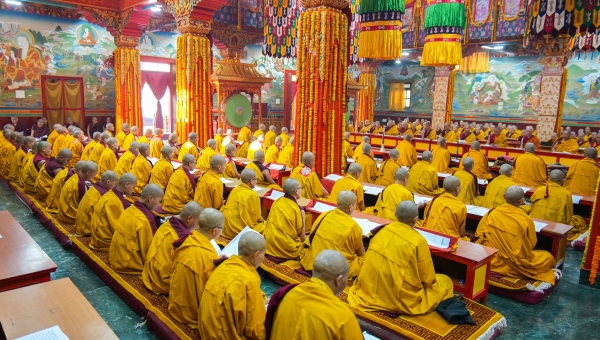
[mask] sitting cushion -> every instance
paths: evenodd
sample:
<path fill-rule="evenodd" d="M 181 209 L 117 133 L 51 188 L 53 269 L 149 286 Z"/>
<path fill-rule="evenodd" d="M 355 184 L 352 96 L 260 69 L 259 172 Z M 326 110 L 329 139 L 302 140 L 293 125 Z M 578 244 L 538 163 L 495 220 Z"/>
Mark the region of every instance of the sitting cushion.
<path fill-rule="evenodd" d="M 559 283 L 559 279 L 557 279 L 554 286 L 549 286 L 548 283 L 534 280 L 506 277 L 494 272 L 490 272 L 489 291 L 502 296 L 528 304 L 536 304 L 540 302 L 553 291 L 554 287 Z"/>

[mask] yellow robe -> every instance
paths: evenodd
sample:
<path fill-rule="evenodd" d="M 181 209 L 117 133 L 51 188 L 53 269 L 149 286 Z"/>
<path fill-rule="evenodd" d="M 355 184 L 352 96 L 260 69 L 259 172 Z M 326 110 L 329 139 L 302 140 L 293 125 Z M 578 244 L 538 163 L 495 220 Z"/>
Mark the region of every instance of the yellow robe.
<path fill-rule="evenodd" d="M 225 158 L 227 163 L 226 164 L 224 174 L 223 172 L 224 177 L 231 178 L 237 178 L 238 176 L 237 170 L 235 162 L 231 158 L 226 156 Z"/>
<path fill-rule="evenodd" d="M 265 150 L 263 144 L 261 144 L 258 140 L 253 142 L 248 146 L 246 158 L 247 158 L 251 161 L 255 160 L 254 159 L 254 153 L 259 150 L 264 152 Z"/>
<path fill-rule="evenodd" d="M 225 156 L 226 154 L 226 148 L 228 144 L 236 145 L 232 138 L 230 136 L 226 136 L 221 143 L 222 144 L 218 144 L 218 150 L 221 155 Z"/>
<path fill-rule="evenodd" d="M 361 142 L 354 150 L 353 156 L 352 158 L 356 160 L 358 157 L 359 156 L 363 154 L 362 147 L 364 143 Z M 374 153 L 375 152 L 371 151 L 371 157 L 374 157 Z"/>
<path fill-rule="evenodd" d="M 219 176 L 213 171 L 209 169 L 198 181 L 197 188 L 196 188 L 194 200 L 200 204 L 204 208 L 213 208 L 219 210 L 223 204 L 223 197 L 224 185 Z"/>
<path fill-rule="evenodd" d="M 596 195 L 596 187 L 600 170 L 600 166 L 596 160 L 587 157 L 571 164 L 567 173 L 565 186 L 571 193 L 576 195 L 591 196 Z"/>
<path fill-rule="evenodd" d="M 32 154 L 30 158 L 26 161 L 24 165 L 23 170 L 20 174 L 20 183 L 26 194 L 36 194 L 36 185 L 37 179 L 39 175 L 39 172 L 34 162 L 35 158 L 35 154 Z"/>
<path fill-rule="evenodd" d="M 52 213 L 58 213 L 59 204 L 60 200 L 60 196 L 63 186 L 67 179 L 67 175 L 70 169 L 66 168 L 60 172 L 56 175 L 52 181 L 52 184 L 46 199 L 46 210 Z"/>
<path fill-rule="evenodd" d="M 479 196 L 479 191 L 478 184 L 476 180 L 472 174 L 465 170 L 457 170 L 453 176 L 457 177 L 460 181 L 460 192 L 457 199 L 465 204 L 473 205 L 475 201 L 475 197 Z"/>
<path fill-rule="evenodd" d="M 361 175 L 358 179 L 359 182 L 370 183 L 374 183 L 377 178 L 378 174 L 377 173 L 378 171 L 376 163 L 373 158 L 365 154 L 361 154 L 355 161 L 362 167 L 362 171 Z"/>
<path fill-rule="evenodd" d="M 262 234 L 265 226 L 263 222 L 257 222 L 261 217 L 261 200 L 258 194 L 245 183 L 242 183 L 232 190 L 225 204 L 221 209 L 225 219 L 224 229 L 221 235 L 227 238 L 233 238 L 247 226 Z"/>
<path fill-rule="evenodd" d="M 475 236 L 479 237 L 477 243 L 500 250 L 492 259 L 490 269 L 494 272 L 504 276 L 516 278 L 527 278 L 545 282 L 555 285 L 555 279 L 553 269 L 556 264 L 555 260 L 549 252 L 542 250 L 533 250 L 537 242 L 537 237 L 533 220 L 520 208 L 506 203 L 485 214 L 479 223 Z"/>
<path fill-rule="evenodd" d="M 73 156 L 72 157 L 68 165 L 69 167 L 73 167 L 81 158 L 83 147 L 82 143 L 78 140 L 74 140 L 70 145 L 69 149 L 71 150 Z"/>
<path fill-rule="evenodd" d="M 430 132 L 425 132 L 427 133 L 423 138 L 427 139 L 434 140 L 437 138 L 437 134 L 436 130 L 432 129 L 428 131 Z"/>
<path fill-rule="evenodd" d="M 281 146 L 282 148 L 289 144 L 290 138 L 289 134 L 287 133 L 280 133 L 279 137 L 283 138 L 282 139 L 282 143 Z"/>
<path fill-rule="evenodd" d="M 388 159 L 381 164 L 377 172 L 377 177 L 374 183 L 378 185 L 385 186 L 392 185 L 395 181 L 395 172 L 401 167 L 398 163 L 392 159 Z"/>
<path fill-rule="evenodd" d="M 377 216 L 383 218 L 393 221 L 398 221 L 395 215 L 396 209 L 399 203 L 405 200 L 414 201 L 414 195 L 409 191 L 404 186 L 399 184 L 393 183 L 384 189 L 378 197 L 375 207 L 376 213 Z"/>
<path fill-rule="evenodd" d="M 64 223 L 70 224 L 74 224 L 75 222 L 77 211 L 79 207 L 80 198 L 79 197 L 79 185 L 80 178 L 78 174 L 73 174 L 69 179 L 65 181 L 60 194 L 58 209 L 58 220 Z M 86 192 L 87 190 L 87 184 L 86 186 Z"/>
<path fill-rule="evenodd" d="M 456 197 L 448 193 L 444 193 L 431 201 L 429 201 L 425 208 L 424 213 L 423 227 L 435 231 L 460 238 L 460 229 L 465 222 L 467 217 L 467 212 L 465 204 Z"/>
<path fill-rule="evenodd" d="M 353 307 L 363 312 L 376 311 L 384 311 L 412 315 L 420 315 L 434 311 L 441 302 L 453 296 L 453 284 L 450 278 L 441 274 L 436 274 L 427 241 L 413 228 L 400 222 L 393 222 L 382 229 L 372 238 L 369 248 L 365 255 L 363 269 L 348 294 L 348 303 Z"/>
<path fill-rule="evenodd" d="M 236 152 L 235 156 L 238 157 L 247 158 L 250 143 L 249 141 L 245 141 L 238 149 Z"/>
<path fill-rule="evenodd" d="M 371 125 L 367 125 L 360 129 L 359 133 L 366 133 L 366 134 L 370 133 L 371 129 L 372 129 Z"/>
<path fill-rule="evenodd" d="M 137 140 L 138 143 L 142 143 L 149 144 L 149 139 L 144 135 L 140 137 Z"/>
<path fill-rule="evenodd" d="M 582 142 L 584 143 L 579 143 L 578 141 L 578 147 L 581 149 L 585 149 L 589 147 L 590 143 L 586 141 Z"/>
<path fill-rule="evenodd" d="M 63 141 L 61 143 L 61 149 L 67 148 L 70 149 L 70 146 L 75 139 L 74 136 L 70 135 L 65 135 L 65 137 Z"/>
<path fill-rule="evenodd" d="M 122 147 L 124 144 L 126 137 L 131 134 L 130 132 L 127 136 L 123 131 L 119 131 L 116 135 L 115 139 L 116 138 L 120 147 Z"/>
<path fill-rule="evenodd" d="M 169 303 L 168 310 L 170 315 L 176 320 L 182 323 L 190 325 L 193 329 L 198 327 L 198 315 L 200 303 L 206 282 L 211 273 L 214 268 L 213 260 L 217 259 L 218 255 L 207 237 L 196 231 L 194 231 L 174 253 L 169 293 Z"/>
<path fill-rule="evenodd" d="M 26 155 L 26 152 L 21 148 L 19 148 L 14 154 L 12 158 L 8 163 L 9 168 L 8 179 L 10 181 L 15 181 L 18 179 L 18 175 L 21 170 L 22 172 L 21 164 Z"/>
<path fill-rule="evenodd" d="M 164 191 L 167 186 L 168 182 L 174 171 L 172 163 L 170 161 L 163 158 L 160 158 L 158 162 L 152 167 L 149 183 L 156 184 L 160 186 Z"/>
<path fill-rule="evenodd" d="M 13 158 L 17 151 L 17 149 L 12 143 L 8 142 L 5 147 L 3 151 L 3 156 L 1 160 L 0 158 L 1 164 L 1 169 L 2 174 L 6 177 L 9 175 Z"/>
<path fill-rule="evenodd" d="M 314 221 L 310 236 L 306 237 L 305 241 L 301 247 L 300 256 L 302 266 L 307 270 L 312 270 L 315 257 L 323 250 L 329 249 L 339 251 L 347 260 L 350 266 L 349 275 L 350 279 L 356 277 L 360 272 L 363 256 L 358 256 L 356 251 L 361 250 L 363 234 L 361 227 L 353 220 L 351 216 L 338 208 L 322 214 Z"/>
<path fill-rule="evenodd" d="M 150 163 L 143 155 L 139 154 L 135 159 L 133 163 L 131 172 L 135 175 L 137 180 L 137 184 L 134 190 L 134 194 L 141 194 L 144 187 L 148 184 L 151 174 L 152 167 Z"/>
<path fill-rule="evenodd" d="M 206 147 L 202 152 L 202 154 L 197 160 L 197 162 L 196 167 L 200 169 L 204 172 L 208 171 L 210 168 L 210 161 L 214 155 L 217 155 L 217 151 L 216 151 L 210 147 Z"/>
<path fill-rule="evenodd" d="M 362 184 L 355 178 L 348 173 L 344 178 L 339 179 L 332 188 L 328 201 L 337 204 L 337 197 L 341 191 L 347 190 L 353 192 L 357 197 L 357 206 L 360 206 L 360 202 L 364 202 L 364 189 Z"/>
<path fill-rule="evenodd" d="M 119 177 L 128 172 L 131 172 L 134 160 L 136 159 L 136 155 L 134 154 L 129 150 L 128 150 L 120 156 L 114 169 L 114 171 L 117 175 Z"/>
<path fill-rule="evenodd" d="M 302 230 L 303 224 L 303 220 L 300 208 L 296 201 L 286 196 L 276 199 L 271 208 L 266 223 L 264 235 L 267 245 L 267 254 L 273 256 L 285 259 L 296 259 L 298 256 L 298 249 L 302 242 L 299 236 Z"/>
<path fill-rule="evenodd" d="M 418 161 L 416 149 L 414 147 L 410 142 L 404 140 L 398 144 L 396 148 L 399 152 L 399 158 L 398 162 L 403 166 L 410 168 Z"/>
<path fill-rule="evenodd" d="M 399 134 L 398 126 L 397 125 L 393 125 L 390 129 L 385 132 L 386 135 L 393 136 L 398 136 Z"/>
<path fill-rule="evenodd" d="M 433 158 L 431 164 L 437 172 L 444 173 L 452 173 L 449 167 L 451 160 L 451 154 L 446 148 L 437 146 L 432 150 Z"/>
<path fill-rule="evenodd" d="M 237 140 L 245 142 L 247 141 L 251 138 L 252 134 L 251 130 L 247 127 L 245 126 L 241 128 L 238 134 Z"/>
<path fill-rule="evenodd" d="M 472 171 L 478 178 L 483 179 L 488 179 L 492 178 L 492 174 L 490 172 L 489 167 L 488 160 L 487 156 L 483 153 L 479 151 L 474 150 L 470 150 L 470 151 L 464 154 L 461 160 L 460 164 L 459 169 L 464 169 L 463 162 L 465 158 L 469 157 L 474 160 L 474 167 Z"/>
<path fill-rule="evenodd" d="M 481 131 L 476 135 L 476 139 L 479 140 L 485 140 L 486 138 L 486 136 L 483 131 Z"/>
<path fill-rule="evenodd" d="M 406 187 L 408 190 L 414 193 L 432 196 L 438 195 L 444 192 L 444 188 L 439 188 L 437 171 L 426 161 L 420 161 L 414 164 L 410 170 L 410 174 L 408 183 Z"/>
<path fill-rule="evenodd" d="M 504 194 L 507 188 L 516 184 L 512 179 L 504 175 L 500 175 L 492 180 L 486 187 L 485 195 L 476 199 L 475 205 L 491 209 L 495 208 L 505 203 Z"/>
<path fill-rule="evenodd" d="M 273 163 L 277 163 L 280 152 L 280 150 L 277 146 L 273 144 L 267 150 L 265 158 L 265 164 Z"/>
<path fill-rule="evenodd" d="M 471 133 L 468 133 L 464 140 L 465 140 L 466 144 L 469 144 L 476 140 L 476 136 L 473 132 L 469 132 Z"/>
<path fill-rule="evenodd" d="M 507 147 L 508 145 L 508 141 L 506 135 L 501 133 L 499 136 L 495 136 L 494 138 L 495 138 L 493 142 L 491 140 L 491 134 L 490 137 L 490 144 L 494 144 L 498 146 L 499 147 Z"/>
<path fill-rule="evenodd" d="M 447 142 L 455 142 L 458 140 L 459 134 L 458 134 L 452 130 L 449 130 L 451 131 L 446 132 L 444 136 Z"/>
<path fill-rule="evenodd" d="M 150 223 L 146 217 L 135 205 L 130 205 L 121 215 L 115 227 L 113 236 L 109 251 L 109 262 L 112 269 L 119 273 L 134 275 L 141 275 L 153 237 L 153 231 Z"/>
<path fill-rule="evenodd" d="M 116 188 L 109 191 L 104 195 L 100 199 L 94 206 L 94 211 L 92 215 L 92 219 L 90 224 L 91 228 L 91 236 L 89 245 L 91 249 L 102 252 L 109 252 L 110 244 L 111 244 L 115 228 L 121 216 L 125 209 L 121 200 L 118 195 L 122 196 L 122 193 L 117 194 L 118 190 Z"/>
<path fill-rule="evenodd" d="M 57 137 L 52 145 L 52 152 L 51 157 L 56 157 L 58 153 L 62 148 L 62 143 L 64 142 L 65 136 L 64 134 L 59 134 L 59 136 Z"/>
<path fill-rule="evenodd" d="M 59 135 L 57 131 L 55 130 L 53 130 L 49 135 L 47 139 L 47 141 L 50 145 L 54 145 L 53 144 L 55 140 L 58 136 Z"/>
<path fill-rule="evenodd" d="M 35 184 L 36 196 L 38 200 L 45 202 L 51 189 L 54 177 L 51 176 L 46 169 L 47 161 L 40 169 L 39 175 Z"/>
<path fill-rule="evenodd" d="M 194 199 L 194 195 L 195 183 L 192 184 L 184 168 L 181 167 L 174 171 L 169 180 L 163 199 L 162 209 L 168 212 L 174 213 L 176 214 L 180 212 L 187 203 Z"/>
<path fill-rule="evenodd" d="M 162 139 L 159 137 L 153 137 L 151 141 L 150 142 L 150 157 L 160 159 L 162 156 L 161 151 L 164 145 Z"/>
<path fill-rule="evenodd" d="M 344 140 L 342 142 L 342 152 L 344 159 L 344 163 L 342 164 L 346 164 L 347 162 L 347 158 L 353 158 L 354 152 L 354 151 L 351 144 L 348 141 Z"/>
<path fill-rule="evenodd" d="M 554 142 L 553 147 L 555 147 L 555 151 L 558 152 L 568 152 L 572 154 L 577 154 L 579 150 L 579 145 L 576 138 L 570 138 L 566 141 L 565 141 L 561 138 L 559 139 L 558 139 Z"/>
<path fill-rule="evenodd" d="M 491 132 L 491 128 L 486 128 L 488 129 L 482 129 L 483 132 L 485 136 L 488 136 Z"/>
<path fill-rule="evenodd" d="M 108 147 L 106 147 L 102 153 L 98 162 L 97 161 L 98 167 L 98 172 L 94 178 L 94 182 L 99 181 L 103 173 L 110 170 L 114 172 L 117 162 L 117 158 L 116 154 L 113 150 Z"/>
<path fill-rule="evenodd" d="M 290 177 L 295 179 L 299 182 L 302 187 L 302 197 L 309 199 L 320 198 L 327 198 L 323 190 L 323 187 L 317 174 L 308 167 L 303 164 L 300 164 L 292 170 Z"/>
<path fill-rule="evenodd" d="M 195 158 L 197 161 L 198 159 L 199 154 L 197 146 L 189 141 L 186 141 L 181 147 L 179 151 L 178 159 L 179 163 L 183 161 L 183 157 L 187 154 L 192 154 Z"/>
<path fill-rule="evenodd" d="M 37 169 L 35 169 L 35 166 L 27 168 L 27 164 L 33 164 L 32 162 L 35 155 L 34 150 L 29 150 L 21 160 L 18 166 L 20 170 L 15 172 L 17 173 L 14 182 L 27 193 L 25 184 L 24 179 L 27 171 L 31 171 L 32 167 L 35 172 L 35 176 L 32 182 L 29 183 L 29 185 L 34 185 L 37 178 Z M 33 191 L 35 192 L 35 188 Z"/>
<path fill-rule="evenodd" d="M 96 144 L 98 144 L 99 143 L 94 140 L 92 140 L 85 146 L 82 152 L 81 159 L 85 161 L 90 160 L 90 158 L 92 154 L 92 152 Z"/>
<path fill-rule="evenodd" d="M 91 161 L 96 162 L 94 163 L 99 163 L 99 160 L 102 154 L 106 148 L 106 146 L 99 142 L 93 147 L 93 149 L 90 154 L 89 159 Z"/>
<path fill-rule="evenodd" d="M 92 186 L 85 194 L 79 203 L 75 219 L 75 228 L 77 235 L 82 235 L 87 236 L 91 235 L 91 223 L 92 217 L 94 210 L 94 205 L 99 201 L 102 196 L 102 194 L 97 190 L 96 186 Z"/>
<path fill-rule="evenodd" d="M 288 144 L 280 150 L 279 155 L 277 161 L 277 163 L 284 164 L 288 167 L 293 167 L 294 145 L 292 144 Z"/>
<path fill-rule="evenodd" d="M 287 293 L 277 309 L 271 333 L 271 339 L 317 339 L 324 340 L 347 339 L 363 339 L 360 327 L 355 316 L 345 303 L 335 296 L 327 284 L 319 279 L 313 277 L 308 281 L 297 286 Z"/>
<path fill-rule="evenodd" d="M 223 136 L 218 134 L 214 136 L 214 138 L 216 142 L 217 148 L 217 152 L 219 152 L 223 141 Z"/>
<path fill-rule="evenodd" d="M 266 313 L 265 302 L 265 295 L 260 288 L 261 280 L 259 275 L 253 265 L 237 255 L 233 255 L 216 268 L 206 283 L 200 306 L 198 325 L 200 336 L 203 340 L 234 339 L 266 339 L 264 323 Z"/>
<path fill-rule="evenodd" d="M 262 172 L 258 166 L 253 162 L 250 162 L 250 163 L 246 165 L 245 169 L 250 169 L 254 171 L 256 175 L 257 181 L 257 186 L 259 186 L 272 189 L 276 189 L 281 191 L 282 189 L 278 184 L 274 184 L 266 182 L 265 178 Z"/>
<path fill-rule="evenodd" d="M 260 135 L 264 135 L 265 133 L 265 132 L 259 129 L 260 130 L 256 130 L 253 135 L 253 136 L 258 138 Z"/>
<path fill-rule="evenodd" d="M 142 280 L 144 284 L 148 289 L 156 294 L 169 294 L 170 282 L 173 266 L 173 260 L 176 247 L 172 244 L 180 238 L 172 225 L 170 220 L 168 220 L 160 226 L 153 238 L 147 253 L 146 260 L 143 267 L 142 276 Z"/>
<path fill-rule="evenodd" d="M 275 133 L 271 131 L 267 131 L 264 138 L 264 149 L 266 150 L 272 145 L 275 143 L 275 138 L 277 137 L 276 133 Z"/>
<path fill-rule="evenodd" d="M 527 152 L 518 156 L 517 156 L 514 162 L 514 169 L 511 178 L 517 185 L 536 187 L 544 186 L 547 181 L 547 168 L 546 164 L 542 158 L 534 154 Z"/>

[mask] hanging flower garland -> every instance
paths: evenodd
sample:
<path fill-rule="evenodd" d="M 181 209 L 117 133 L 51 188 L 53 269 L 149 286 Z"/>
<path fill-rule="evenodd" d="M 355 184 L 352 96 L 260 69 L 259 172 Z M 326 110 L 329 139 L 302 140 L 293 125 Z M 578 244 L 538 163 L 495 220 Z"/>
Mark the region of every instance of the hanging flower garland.
<path fill-rule="evenodd" d="M 141 85 L 140 55 L 137 49 L 128 45 L 135 43 L 123 42 L 118 40 L 124 38 L 119 37 L 115 42 L 120 45 L 114 52 L 114 56 L 115 74 L 117 81 L 115 88 L 116 104 L 116 125 L 120 126 L 124 123 L 128 123 L 134 126 L 141 126 L 142 122 L 141 105 Z"/>

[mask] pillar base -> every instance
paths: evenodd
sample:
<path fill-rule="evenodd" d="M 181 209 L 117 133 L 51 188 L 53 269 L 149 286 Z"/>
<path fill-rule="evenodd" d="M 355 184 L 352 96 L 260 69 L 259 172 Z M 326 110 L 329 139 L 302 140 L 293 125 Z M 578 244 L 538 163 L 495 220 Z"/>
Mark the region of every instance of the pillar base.
<path fill-rule="evenodd" d="M 596 280 L 594 285 L 591 285 L 589 281 L 590 271 L 587 269 L 582 268 L 581 270 L 580 268 L 579 284 L 580 284 L 593 288 L 600 289 L 600 273 L 598 274 L 597 275 Z"/>

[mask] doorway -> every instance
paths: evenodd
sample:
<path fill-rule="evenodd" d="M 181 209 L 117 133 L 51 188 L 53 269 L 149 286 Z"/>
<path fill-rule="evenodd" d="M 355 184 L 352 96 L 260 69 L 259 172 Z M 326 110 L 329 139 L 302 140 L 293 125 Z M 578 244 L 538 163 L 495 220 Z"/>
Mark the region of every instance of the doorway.
<path fill-rule="evenodd" d="M 174 131 L 173 118 L 175 99 L 175 88 L 173 83 L 175 66 L 173 61 L 169 59 L 154 58 L 142 57 L 141 67 L 142 73 L 142 83 L 141 106 L 143 125 L 140 129 L 143 134 L 147 129 L 162 128 L 165 137 Z"/>
<path fill-rule="evenodd" d="M 80 127 L 84 127 L 85 117 L 83 77 L 42 76 L 42 103 L 43 115 L 47 118 L 49 127 L 52 131 L 54 124 L 59 124 L 64 125 L 67 117 L 72 118 L 73 122 L 77 123 Z"/>

